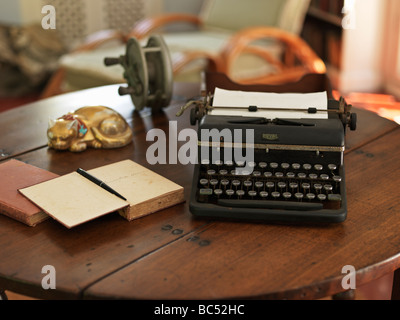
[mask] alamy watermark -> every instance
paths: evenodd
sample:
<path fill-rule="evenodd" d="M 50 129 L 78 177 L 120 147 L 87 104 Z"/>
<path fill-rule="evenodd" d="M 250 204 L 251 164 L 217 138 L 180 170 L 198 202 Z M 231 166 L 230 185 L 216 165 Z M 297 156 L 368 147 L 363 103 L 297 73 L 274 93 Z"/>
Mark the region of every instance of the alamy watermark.
<path fill-rule="evenodd" d="M 355 10 L 356 0 L 345 0 L 344 7 L 343 5 L 342 12 L 343 16 L 342 23 L 342 27 L 347 30 L 356 28 L 356 15 Z M 44 5 L 41 10 L 41 13 L 44 15 L 42 19 L 41 24 L 43 29 L 56 29 L 56 8 L 52 5 Z"/>
<path fill-rule="evenodd" d="M 54 6 L 50 5 L 45 5 L 44 7 L 43 5 L 41 12 L 44 16 L 42 19 L 41 24 L 43 29 L 56 29 L 56 10 Z"/>
<path fill-rule="evenodd" d="M 47 265 L 42 267 L 41 273 L 46 275 L 42 278 L 42 282 L 41 282 L 43 290 L 48 290 L 50 289 L 55 290 L 56 288 L 56 270 L 54 266 L 51 265 Z"/>
<path fill-rule="evenodd" d="M 243 163 L 240 167 L 236 168 L 238 174 L 253 173 L 253 167 L 249 164 L 254 163 L 254 130 L 248 129 L 247 130 L 237 129 L 232 130 L 226 129 L 221 130 L 215 129 L 202 129 L 200 133 L 200 144 L 197 131 L 189 128 L 184 129 L 178 133 L 178 129 L 177 121 L 169 121 L 169 137 L 168 142 L 166 133 L 160 129 L 153 129 L 149 130 L 146 137 L 146 141 L 151 142 L 155 142 L 147 149 L 146 156 L 147 161 L 150 165 L 163 164 L 175 164 L 179 163 L 184 165 L 193 164 L 198 164 L 200 159 L 216 163 L 223 160 L 224 162 Z M 185 142 L 178 150 L 178 142 Z"/>
<path fill-rule="evenodd" d="M 345 0 L 345 2 L 344 6 L 342 10 L 343 17 L 342 21 L 342 25 L 343 29 L 348 30 L 352 30 L 356 29 L 356 12 L 355 10 L 356 0 Z"/>
<path fill-rule="evenodd" d="M 356 290 L 356 270 L 354 266 L 350 265 L 347 265 L 342 268 L 341 272 L 344 277 L 342 278 L 341 285 L 344 290 Z M 50 290 L 48 289 L 55 290 L 56 288 L 56 270 L 54 266 L 50 265 L 46 265 L 42 267 L 41 273 L 45 275 L 42 279 L 41 285 L 44 290 Z"/>
<path fill-rule="evenodd" d="M 342 268 L 341 272 L 345 275 L 342 279 L 341 285 L 344 290 L 355 290 L 356 288 L 356 270 L 354 266 L 350 265 L 347 265 Z"/>
<path fill-rule="evenodd" d="M 198 164 L 200 150 L 200 160 L 209 160 L 213 163 L 220 161 L 222 156 L 225 162 L 230 161 L 237 163 L 241 162 L 245 165 L 237 168 L 238 174 L 245 173 L 252 173 L 253 169 L 249 164 L 254 162 L 254 142 L 254 130 L 246 130 L 245 140 L 241 129 L 233 130 L 202 129 L 200 133 L 200 145 L 197 131 L 189 128 L 183 130 L 178 133 L 176 120 L 169 123 L 169 139 L 167 143 L 167 134 L 162 129 L 152 129 L 147 132 L 146 140 L 154 143 L 147 149 L 146 156 L 148 163 L 152 165 L 159 164 L 177 164 L 178 162 L 184 165 L 193 164 Z M 342 23 L 342 27 L 347 30 L 356 28 L 356 17 L 355 8 L 356 0 L 346 0 L 342 12 L 343 16 Z M 345 265 L 341 271 L 344 276 L 342 279 L 341 285 L 344 290 L 352 290 L 356 289 L 356 271 L 353 265 Z M 42 7 L 41 12 L 43 16 L 41 23 L 43 29 L 56 29 L 56 10 L 54 6 L 50 5 L 46 5 Z M 41 273 L 45 275 L 42 279 L 42 288 L 45 290 L 56 289 L 56 271 L 54 266 L 47 265 L 42 268 Z M 178 151 L 178 142 L 187 142 L 181 146 Z M 227 145 L 226 141 L 231 141 Z M 223 155 L 220 153 L 223 149 Z"/>

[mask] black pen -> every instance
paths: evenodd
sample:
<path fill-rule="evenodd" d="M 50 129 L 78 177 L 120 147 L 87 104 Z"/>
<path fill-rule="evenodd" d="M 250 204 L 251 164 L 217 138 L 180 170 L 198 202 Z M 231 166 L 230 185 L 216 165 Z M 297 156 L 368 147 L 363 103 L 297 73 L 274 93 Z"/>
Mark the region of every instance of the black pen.
<path fill-rule="evenodd" d="M 81 175 L 97 185 L 101 187 L 111 193 L 126 201 L 128 200 L 125 198 L 110 187 L 102 181 L 93 176 L 84 170 L 80 168 L 78 170 L 77 168 L 77 173 Z"/>

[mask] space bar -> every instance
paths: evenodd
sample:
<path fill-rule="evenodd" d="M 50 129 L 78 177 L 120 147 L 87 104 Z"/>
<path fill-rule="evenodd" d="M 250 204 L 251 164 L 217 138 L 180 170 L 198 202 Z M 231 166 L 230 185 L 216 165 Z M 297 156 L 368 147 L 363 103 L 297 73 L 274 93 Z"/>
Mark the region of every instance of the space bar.
<path fill-rule="evenodd" d="M 285 201 L 256 200 L 240 200 L 222 199 L 218 199 L 218 205 L 227 207 L 238 208 L 246 208 L 269 209 L 294 210 L 304 211 L 308 211 L 319 210 L 323 209 L 322 203 L 293 202 Z"/>

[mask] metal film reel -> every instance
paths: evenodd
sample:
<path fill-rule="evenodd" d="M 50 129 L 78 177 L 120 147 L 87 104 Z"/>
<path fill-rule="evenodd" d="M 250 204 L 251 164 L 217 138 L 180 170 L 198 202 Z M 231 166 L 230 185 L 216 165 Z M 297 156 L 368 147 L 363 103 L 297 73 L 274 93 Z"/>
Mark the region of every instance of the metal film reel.
<path fill-rule="evenodd" d="M 171 60 L 168 49 L 162 37 L 158 35 L 154 35 L 150 37 L 146 46 L 142 47 L 136 38 L 129 39 L 126 46 L 126 54 L 117 58 L 105 58 L 104 62 L 106 66 L 120 64 L 124 69 L 124 77 L 127 81 L 128 87 L 119 87 L 119 95 L 130 95 L 136 110 L 141 111 L 146 107 L 150 108 L 153 112 L 158 112 L 163 108 L 169 105 L 172 97 L 173 83 L 173 76 Z"/>

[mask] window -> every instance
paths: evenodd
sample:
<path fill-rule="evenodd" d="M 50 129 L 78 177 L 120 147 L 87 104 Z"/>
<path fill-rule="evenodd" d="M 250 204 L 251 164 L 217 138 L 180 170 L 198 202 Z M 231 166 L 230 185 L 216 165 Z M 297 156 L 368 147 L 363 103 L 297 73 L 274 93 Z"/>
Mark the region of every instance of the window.
<path fill-rule="evenodd" d="M 389 93 L 394 95 L 400 101 L 400 1 L 396 0 L 387 0 L 385 30 L 385 39 L 383 60 L 385 78 L 384 83 L 385 90 Z"/>

